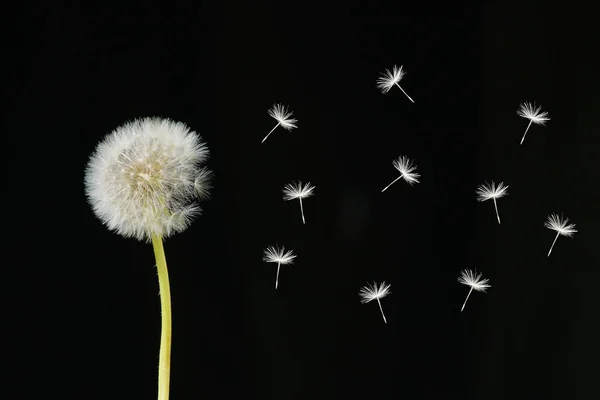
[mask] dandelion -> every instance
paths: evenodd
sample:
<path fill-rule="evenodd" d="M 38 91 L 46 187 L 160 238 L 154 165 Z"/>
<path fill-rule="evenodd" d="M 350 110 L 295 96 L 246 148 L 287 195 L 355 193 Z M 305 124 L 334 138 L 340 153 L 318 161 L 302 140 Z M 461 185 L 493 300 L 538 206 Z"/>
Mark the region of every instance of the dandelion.
<path fill-rule="evenodd" d="M 291 250 L 286 251 L 284 246 L 280 248 L 271 246 L 265 249 L 264 252 L 263 261 L 271 263 L 277 263 L 277 271 L 275 285 L 275 289 L 279 288 L 278 287 L 278 281 L 280 269 L 280 265 L 289 265 L 293 264 L 293 261 L 296 256 Z"/>
<path fill-rule="evenodd" d="M 400 176 L 394 180 L 381 191 L 383 192 L 389 188 L 393 184 L 401 178 L 411 185 L 415 183 L 419 183 L 420 174 L 415 172 L 417 167 L 409 158 L 404 156 L 400 156 L 397 160 L 393 160 L 392 165 L 400 172 Z"/>
<path fill-rule="evenodd" d="M 310 182 L 303 185 L 302 182 L 298 182 L 297 184 L 293 183 L 285 185 L 283 189 L 283 199 L 287 201 L 292 200 L 299 199 L 302 218 L 303 223 L 305 223 L 305 219 L 303 211 L 303 204 L 301 200 L 309 197 L 313 195 L 314 186 L 311 186 Z"/>
<path fill-rule="evenodd" d="M 269 115 L 277 121 L 277 123 L 273 129 L 265 136 L 261 143 L 265 141 L 274 130 L 279 126 L 281 126 L 285 129 L 289 131 L 297 127 L 297 119 L 291 118 L 293 114 L 290 110 L 289 112 L 286 107 L 280 104 L 276 104 L 268 111 Z"/>
<path fill-rule="evenodd" d="M 544 126 L 546 122 L 550 120 L 548 116 L 548 112 L 541 112 L 541 106 L 536 107 L 534 102 L 533 106 L 531 103 L 526 102 L 520 105 L 520 109 L 517 111 L 517 115 L 524 118 L 529 119 L 529 123 L 521 140 L 520 144 L 522 144 L 529 129 L 532 123 Z"/>
<path fill-rule="evenodd" d="M 556 236 L 547 255 L 549 257 L 556 242 L 557 238 L 561 235 L 567 237 L 572 237 L 577 231 L 575 228 L 576 224 L 569 224 L 569 219 L 560 217 L 556 214 L 552 214 L 548 216 L 544 226 L 549 229 L 557 232 Z"/>
<path fill-rule="evenodd" d="M 368 284 L 360 289 L 359 294 L 361 298 L 361 303 L 365 304 L 373 300 L 377 300 L 384 322 L 387 323 L 387 321 L 380 302 L 380 299 L 385 297 L 389 294 L 391 294 L 390 287 L 391 285 L 384 281 L 379 285 L 373 281 L 372 285 Z"/>
<path fill-rule="evenodd" d="M 404 90 L 399 84 L 399 83 L 406 74 L 402 66 L 398 67 L 394 65 L 391 73 L 387 68 L 380 76 L 377 81 L 377 87 L 381 90 L 383 94 L 386 94 L 392 87 L 397 86 L 406 96 L 410 101 L 414 103 L 414 101 Z"/>
<path fill-rule="evenodd" d="M 477 274 L 472 271 L 468 269 L 461 271 L 461 274 L 457 282 L 471 287 L 461 309 L 461 313 L 463 311 L 470 295 L 473 290 L 482 292 L 486 292 L 487 288 L 491 287 L 488 279 L 481 279 L 482 275 L 481 273 Z"/>
<path fill-rule="evenodd" d="M 486 201 L 490 199 L 493 199 L 494 204 L 498 222 L 500 225 L 500 219 L 496 200 L 501 198 L 508 194 L 507 190 L 509 186 L 505 186 L 501 181 L 497 186 L 492 181 L 491 185 L 489 184 L 480 185 L 476 191 L 477 195 L 477 200 L 480 202 Z"/>
<path fill-rule="evenodd" d="M 85 193 L 94 213 L 108 229 L 124 237 L 152 243 L 156 260 L 161 301 L 162 327 L 159 359 L 158 400 L 168 400 L 169 394 L 171 338 L 171 304 L 168 272 L 163 244 L 163 240 L 176 233 L 184 231 L 201 211 L 197 200 L 207 197 L 210 186 L 211 171 L 201 166 L 209 157 L 209 151 L 198 135 L 182 123 L 160 118 L 145 118 L 124 124 L 105 137 L 98 145 L 88 162 L 85 173 Z"/>

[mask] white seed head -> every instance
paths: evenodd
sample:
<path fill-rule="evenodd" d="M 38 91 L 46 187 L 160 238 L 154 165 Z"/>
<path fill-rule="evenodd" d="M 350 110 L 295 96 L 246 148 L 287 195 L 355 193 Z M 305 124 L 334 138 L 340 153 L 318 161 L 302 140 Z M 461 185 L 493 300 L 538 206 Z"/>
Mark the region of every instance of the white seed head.
<path fill-rule="evenodd" d="M 278 263 L 283 265 L 288 264 L 293 264 L 293 261 L 296 256 L 291 250 L 286 251 L 283 245 L 280 249 L 276 246 L 270 246 L 264 250 L 263 261 L 265 262 Z"/>
<path fill-rule="evenodd" d="M 420 174 L 415 172 L 417 167 L 407 156 L 401 156 L 397 159 L 392 162 L 393 166 L 400 172 L 403 179 L 407 182 L 412 185 L 415 183 L 419 183 L 419 180 Z"/>
<path fill-rule="evenodd" d="M 492 180 L 491 184 L 487 184 L 487 182 L 484 184 L 479 186 L 476 192 L 477 196 L 477 200 L 481 202 L 491 199 L 498 199 L 503 197 L 508 194 L 507 190 L 509 186 L 504 185 L 501 181 L 497 186 Z"/>
<path fill-rule="evenodd" d="M 280 104 L 274 104 L 272 108 L 268 110 L 269 115 L 276 120 L 277 120 L 280 125 L 285 129 L 291 131 L 292 129 L 297 127 L 296 123 L 299 122 L 295 119 L 290 117 L 294 114 L 290 111 L 288 111 L 286 107 Z"/>
<path fill-rule="evenodd" d="M 539 125 L 544 126 L 546 122 L 550 120 L 548 116 L 548 112 L 541 112 L 541 106 L 535 106 L 535 102 L 533 105 L 530 103 L 526 102 L 521 104 L 519 109 L 516 114 L 524 118 L 528 119 L 532 122 Z"/>
<path fill-rule="evenodd" d="M 364 304 L 376 299 L 380 299 L 386 296 L 391 293 L 390 287 L 392 286 L 384 281 L 379 285 L 374 281 L 372 285 L 368 284 L 360 289 L 359 294 L 362 303 Z"/>
<path fill-rule="evenodd" d="M 394 65 L 392 71 L 386 69 L 380 76 L 377 81 L 377 87 L 381 90 L 383 94 L 387 93 L 393 86 L 397 84 L 401 81 L 405 74 L 402 66 L 398 67 Z"/>
<path fill-rule="evenodd" d="M 303 185 L 301 181 L 297 183 L 293 183 L 285 185 L 283 189 L 283 196 L 284 200 L 288 200 L 302 199 L 307 198 L 313 195 L 314 186 L 311 186 L 310 182 Z"/>
<path fill-rule="evenodd" d="M 207 197 L 210 186 L 211 171 L 201 166 L 208 158 L 210 152 L 198 135 L 182 123 L 160 118 L 144 118 L 129 122 L 119 127 L 109 134 L 98 144 L 87 165 L 85 173 L 85 191 L 89 202 L 96 216 L 111 230 L 125 237 L 132 237 L 142 241 L 150 241 L 153 234 L 165 239 L 176 233 L 184 231 L 201 211 L 197 201 Z"/>
<path fill-rule="evenodd" d="M 458 280 L 459 283 L 469 286 L 474 290 L 484 292 L 491 287 L 488 279 L 481 279 L 482 275 L 481 273 L 477 273 L 468 269 L 461 271 L 461 274 Z"/>
<path fill-rule="evenodd" d="M 575 228 L 576 224 L 569 224 L 569 218 L 562 218 L 557 214 L 552 214 L 547 217 L 547 219 L 544 225 L 547 228 L 555 231 L 562 236 L 571 237 L 577 232 L 578 232 Z"/>

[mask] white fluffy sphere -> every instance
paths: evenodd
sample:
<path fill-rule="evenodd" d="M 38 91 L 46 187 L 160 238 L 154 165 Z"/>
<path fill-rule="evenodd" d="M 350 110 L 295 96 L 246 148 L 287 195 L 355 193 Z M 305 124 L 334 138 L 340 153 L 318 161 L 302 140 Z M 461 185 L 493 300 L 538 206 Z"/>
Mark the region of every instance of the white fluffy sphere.
<path fill-rule="evenodd" d="M 198 135 L 182 123 L 160 118 L 145 118 L 128 122 L 107 135 L 99 144 L 90 158 L 85 173 L 85 192 L 95 214 L 108 228 L 125 237 L 133 237 L 142 241 L 150 241 L 153 234 L 163 239 L 186 229 L 200 211 L 198 200 L 207 196 L 210 185 L 211 172 L 201 165 L 208 159 L 209 151 Z"/>

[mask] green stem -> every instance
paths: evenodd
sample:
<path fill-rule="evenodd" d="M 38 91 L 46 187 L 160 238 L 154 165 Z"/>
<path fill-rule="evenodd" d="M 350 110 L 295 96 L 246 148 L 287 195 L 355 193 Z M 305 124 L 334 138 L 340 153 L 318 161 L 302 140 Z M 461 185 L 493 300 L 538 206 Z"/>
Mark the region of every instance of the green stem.
<path fill-rule="evenodd" d="M 158 391 L 158 400 L 169 400 L 170 371 L 171 339 L 172 335 L 171 316 L 171 301 L 169 279 L 165 254 L 163 245 L 162 238 L 156 235 L 152 235 L 152 242 L 155 256 L 158 275 L 161 305 L 161 336 L 159 360 Z"/>

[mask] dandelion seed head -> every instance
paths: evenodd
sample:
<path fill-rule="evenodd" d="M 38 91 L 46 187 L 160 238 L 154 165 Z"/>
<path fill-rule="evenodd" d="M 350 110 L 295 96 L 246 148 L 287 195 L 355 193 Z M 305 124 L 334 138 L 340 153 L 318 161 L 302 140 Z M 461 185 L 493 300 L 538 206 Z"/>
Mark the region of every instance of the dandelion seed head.
<path fill-rule="evenodd" d="M 201 210 L 198 203 L 199 198 L 209 194 L 211 172 L 201 165 L 208 159 L 209 151 L 198 135 L 182 123 L 160 118 L 144 118 L 129 122 L 119 127 L 105 137 L 97 146 L 89 160 L 85 172 L 85 191 L 88 201 L 97 217 L 111 230 L 125 237 L 132 237 L 141 241 L 150 241 L 152 234 L 164 238 L 185 230 Z"/>
<path fill-rule="evenodd" d="M 550 214 L 544 224 L 545 227 L 551 230 L 555 231 L 562 236 L 571 237 L 578 231 L 575 229 L 576 225 L 574 224 L 569 224 L 569 219 L 560 217 L 558 214 Z"/>
<path fill-rule="evenodd" d="M 380 299 L 387 296 L 389 294 L 391 294 L 390 285 L 383 281 L 380 285 L 375 282 L 372 284 L 368 284 L 360 289 L 359 294 L 362 303 L 364 304 L 376 299 Z"/>
<path fill-rule="evenodd" d="M 548 116 L 548 112 L 541 112 L 541 106 L 537 106 L 528 102 L 525 102 L 520 105 L 519 111 L 518 109 L 517 114 L 518 116 L 528 119 L 535 124 L 539 125 L 544 126 L 546 122 L 550 120 Z"/>
<path fill-rule="evenodd" d="M 291 200 L 308 198 L 314 194 L 313 191 L 316 188 L 310 184 L 310 182 L 303 185 L 301 181 L 297 183 L 293 183 L 285 185 L 283 189 L 283 196 L 284 200 Z"/>
<path fill-rule="evenodd" d="M 298 122 L 296 119 L 292 118 L 293 113 L 284 106 L 280 104 L 274 104 L 272 108 L 268 112 L 271 117 L 278 121 L 279 124 L 285 129 L 289 131 L 297 127 L 296 123 Z"/>
<path fill-rule="evenodd" d="M 491 184 L 486 183 L 479 186 L 476 192 L 477 194 L 477 200 L 481 202 L 491 199 L 498 199 L 508 195 L 507 190 L 509 186 L 505 185 L 501 182 L 497 185 L 492 181 Z"/>
<path fill-rule="evenodd" d="M 471 287 L 472 289 L 477 291 L 484 292 L 491 287 L 488 279 L 481 279 L 482 275 L 481 273 L 476 273 L 469 269 L 464 269 L 461 273 L 458 279 L 460 283 Z"/>
<path fill-rule="evenodd" d="M 402 66 L 398 67 L 394 65 L 392 71 L 386 69 L 380 76 L 377 80 L 377 87 L 381 90 L 383 94 L 387 93 L 393 86 L 399 83 L 406 74 Z"/>
<path fill-rule="evenodd" d="M 404 156 L 400 156 L 398 159 L 393 161 L 392 163 L 395 169 L 397 169 L 401 174 L 403 179 L 408 183 L 412 185 L 415 183 L 419 183 L 420 174 L 416 173 L 417 166 L 408 157 Z"/>
<path fill-rule="evenodd" d="M 264 249 L 263 261 L 265 262 L 278 263 L 283 265 L 288 264 L 293 264 L 293 261 L 296 255 L 294 255 L 292 250 L 286 251 L 283 245 L 280 249 L 276 246 L 271 246 Z"/>

